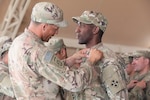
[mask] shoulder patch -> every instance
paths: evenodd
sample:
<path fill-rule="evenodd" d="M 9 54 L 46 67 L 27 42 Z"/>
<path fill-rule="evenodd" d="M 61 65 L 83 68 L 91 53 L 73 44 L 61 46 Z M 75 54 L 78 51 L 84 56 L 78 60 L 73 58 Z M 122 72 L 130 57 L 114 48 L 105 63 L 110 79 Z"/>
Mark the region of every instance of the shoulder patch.
<path fill-rule="evenodd" d="M 52 58 L 54 55 L 54 54 L 49 51 L 47 52 L 46 53 L 44 57 L 44 61 L 48 63 L 49 62 L 50 62 Z"/>
<path fill-rule="evenodd" d="M 121 90 L 125 88 L 125 84 L 123 80 L 122 79 L 120 74 L 121 74 L 119 69 L 115 66 L 114 65 L 110 65 L 104 68 L 102 74 L 103 72 L 103 80 L 104 84 L 106 87 L 107 88 L 113 93 L 111 94 L 115 94 Z"/>
<path fill-rule="evenodd" d="M 44 61 L 47 63 L 49 63 L 57 67 L 63 67 L 64 66 L 64 62 L 59 59 L 59 58 L 55 56 L 55 54 L 49 51 L 48 50 L 44 57 Z"/>

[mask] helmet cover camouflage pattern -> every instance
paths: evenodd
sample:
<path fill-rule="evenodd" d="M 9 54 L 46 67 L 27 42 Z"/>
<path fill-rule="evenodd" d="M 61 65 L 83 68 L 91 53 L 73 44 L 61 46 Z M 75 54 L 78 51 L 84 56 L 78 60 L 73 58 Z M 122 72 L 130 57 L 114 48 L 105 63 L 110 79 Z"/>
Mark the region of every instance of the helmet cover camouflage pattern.
<path fill-rule="evenodd" d="M 49 41 L 44 43 L 47 47 L 55 53 L 56 53 L 62 49 L 60 48 L 65 48 L 66 47 L 64 43 L 63 39 L 59 38 L 51 38 Z"/>
<path fill-rule="evenodd" d="M 87 24 L 93 24 L 99 27 L 100 27 L 100 29 L 104 32 L 105 32 L 107 25 L 108 21 L 107 23 L 107 20 L 101 13 L 92 11 L 84 11 L 81 16 L 76 17 L 72 17 L 73 21 L 77 22 L 81 22 Z"/>
<path fill-rule="evenodd" d="M 38 3 L 33 7 L 31 15 L 31 19 L 32 21 L 42 23 L 53 24 L 59 27 L 65 27 L 67 26 L 67 22 L 63 19 L 63 11 L 56 5 L 52 3 L 46 2 L 40 2 Z"/>

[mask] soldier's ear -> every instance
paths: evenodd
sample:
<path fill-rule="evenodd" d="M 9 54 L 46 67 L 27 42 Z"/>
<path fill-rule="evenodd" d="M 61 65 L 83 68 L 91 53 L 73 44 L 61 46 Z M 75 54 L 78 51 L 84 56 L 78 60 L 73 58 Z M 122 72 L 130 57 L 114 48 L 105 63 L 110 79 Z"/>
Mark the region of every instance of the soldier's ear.
<path fill-rule="evenodd" d="M 66 55 L 65 47 L 64 49 L 63 47 L 60 51 L 61 55 L 64 56 Z"/>
<path fill-rule="evenodd" d="M 47 26 L 47 24 L 41 24 L 42 30 L 43 31 L 45 31 Z"/>
<path fill-rule="evenodd" d="M 99 27 L 95 26 L 93 29 L 93 33 L 96 34 L 97 34 L 100 29 Z"/>
<path fill-rule="evenodd" d="M 150 59 L 149 58 L 145 58 L 146 65 L 147 64 L 149 64 L 150 66 Z"/>

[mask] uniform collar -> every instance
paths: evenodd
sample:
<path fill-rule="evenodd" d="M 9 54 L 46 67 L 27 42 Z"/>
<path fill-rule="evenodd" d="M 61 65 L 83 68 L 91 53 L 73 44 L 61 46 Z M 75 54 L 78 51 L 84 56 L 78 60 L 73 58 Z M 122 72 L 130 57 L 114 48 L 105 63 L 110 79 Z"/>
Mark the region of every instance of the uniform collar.
<path fill-rule="evenodd" d="M 34 37 L 35 41 L 36 41 L 44 45 L 44 42 L 40 39 L 42 38 L 40 38 L 28 29 L 26 27 L 25 30 L 25 34 L 31 37 Z"/>
<path fill-rule="evenodd" d="M 96 48 L 104 45 L 103 44 L 102 42 L 101 42 L 97 44 L 92 47 L 92 48 Z"/>

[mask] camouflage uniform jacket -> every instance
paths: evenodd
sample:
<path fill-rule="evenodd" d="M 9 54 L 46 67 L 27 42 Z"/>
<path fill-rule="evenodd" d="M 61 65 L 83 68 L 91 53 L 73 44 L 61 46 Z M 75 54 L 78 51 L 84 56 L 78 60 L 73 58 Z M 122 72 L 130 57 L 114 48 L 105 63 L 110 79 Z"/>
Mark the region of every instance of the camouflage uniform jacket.
<path fill-rule="evenodd" d="M 1 61 L 0 62 L 0 93 L 1 93 L 0 97 L 5 98 L 3 97 L 7 98 L 6 97 L 10 99 L 11 98 L 13 99 L 11 100 L 16 100 L 12 98 L 14 98 L 14 94 L 10 79 L 9 74 L 9 72 L 7 71 L 9 71 L 7 66 Z"/>
<path fill-rule="evenodd" d="M 132 79 L 140 81 L 143 80 L 146 82 L 146 88 L 144 89 L 139 88 L 141 87 L 135 86 L 129 93 L 129 100 L 150 100 L 150 72 L 149 70 L 146 74 L 140 75 L 139 73 L 135 73 L 134 78 Z"/>
<path fill-rule="evenodd" d="M 16 100 L 16 99 L 6 95 L 2 93 L 0 93 L 0 100 Z"/>
<path fill-rule="evenodd" d="M 59 85 L 64 88 L 70 91 L 75 92 L 80 91 L 86 87 L 90 82 L 92 78 L 92 70 L 90 66 L 85 68 L 85 67 L 79 70 L 73 71 L 69 70 L 67 66 L 64 66 L 64 62 L 59 60 L 58 59 L 54 54 L 50 52 L 41 39 L 34 34 L 28 30 L 26 29 L 24 33 L 23 33 L 19 36 L 15 38 L 10 48 L 8 53 L 9 59 L 9 69 L 11 77 L 12 84 L 14 89 L 17 100 L 60 100 L 59 87 L 56 85 Z"/>
<path fill-rule="evenodd" d="M 92 48 L 96 48 L 102 51 L 104 55 L 104 57 L 99 63 L 94 66 L 96 74 L 91 83 L 92 84 L 89 84 L 87 88 L 80 92 L 73 93 L 71 93 L 67 95 L 72 96 L 72 100 L 128 100 L 128 95 L 126 85 L 125 76 L 124 67 L 120 65 L 122 64 L 121 62 L 114 52 L 113 52 L 106 47 L 103 46 L 102 43 L 100 43 L 96 45 Z M 71 100 L 70 97 L 67 96 L 67 100 Z"/>

